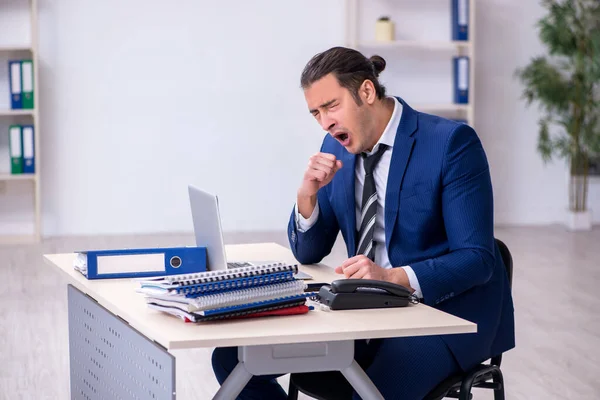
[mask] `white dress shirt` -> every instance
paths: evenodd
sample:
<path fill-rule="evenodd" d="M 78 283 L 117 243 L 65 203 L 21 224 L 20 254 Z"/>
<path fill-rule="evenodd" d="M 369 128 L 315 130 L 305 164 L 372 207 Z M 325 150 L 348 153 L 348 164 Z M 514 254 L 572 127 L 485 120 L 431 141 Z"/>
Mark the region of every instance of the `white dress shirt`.
<path fill-rule="evenodd" d="M 376 153 L 382 143 L 388 147 L 375 167 L 373 172 L 377 196 L 377 202 L 378 206 L 374 231 L 374 239 L 376 246 L 374 263 L 384 268 L 392 268 L 388 255 L 385 242 L 384 211 L 385 204 L 386 188 L 395 138 L 402 114 L 402 105 L 396 98 L 392 97 L 395 105 L 391 118 L 379 140 L 368 155 Z M 358 155 L 356 159 L 355 174 L 355 208 L 357 225 L 355 229 L 359 230 L 364 179 L 364 162 L 362 156 Z M 295 205 L 296 224 L 300 232 L 305 232 L 315 224 L 319 214 L 319 206 L 317 202 L 312 214 L 307 220 L 300 214 Z M 422 299 L 420 286 L 416 275 L 410 266 L 402 266 L 408 276 L 410 286 L 415 290 L 414 295 Z"/>

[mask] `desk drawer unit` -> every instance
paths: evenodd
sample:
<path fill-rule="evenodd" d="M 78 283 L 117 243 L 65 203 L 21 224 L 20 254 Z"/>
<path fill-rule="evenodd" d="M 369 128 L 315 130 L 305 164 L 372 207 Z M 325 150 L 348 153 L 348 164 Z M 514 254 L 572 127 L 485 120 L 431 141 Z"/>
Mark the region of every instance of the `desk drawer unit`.
<path fill-rule="evenodd" d="M 68 303 L 71 399 L 84 400 L 119 399 L 126 400 L 174 400 L 176 395 L 175 390 L 175 358 L 163 348 L 134 329 L 126 322 L 112 314 L 93 299 L 70 284 L 68 290 Z"/>

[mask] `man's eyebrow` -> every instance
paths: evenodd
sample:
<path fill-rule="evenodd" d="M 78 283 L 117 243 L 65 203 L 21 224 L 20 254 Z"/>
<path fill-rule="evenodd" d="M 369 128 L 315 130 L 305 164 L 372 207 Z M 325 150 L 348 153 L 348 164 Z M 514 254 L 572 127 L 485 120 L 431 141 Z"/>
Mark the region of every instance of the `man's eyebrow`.
<path fill-rule="evenodd" d="M 338 99 L 333 99 L 321 104 L 320 108 L 326 108 L 335 102 Z M 318 110 L 316 109 L 311 109 L 310 112 L 312 114 L 316 112 Z"/>

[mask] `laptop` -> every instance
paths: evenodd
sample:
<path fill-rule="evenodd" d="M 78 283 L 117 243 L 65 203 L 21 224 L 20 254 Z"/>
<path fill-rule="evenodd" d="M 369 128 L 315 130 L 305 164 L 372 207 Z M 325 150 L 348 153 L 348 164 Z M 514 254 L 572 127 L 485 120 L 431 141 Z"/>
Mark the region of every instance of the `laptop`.
<path fill-rule="evenodd" d="M 190 204 L 193 222 L 196 246 L 207 248 L 207 269 L 212 271 L 230 269 L 266 263 L 271 261 L 253 261 L 227 262 L 217 196 L 206 192 L 192 185 L 188 186 Z M 304 272 L 300 271 L 294 277 L 298 279 L 312 279 L 312 276 Z"/>

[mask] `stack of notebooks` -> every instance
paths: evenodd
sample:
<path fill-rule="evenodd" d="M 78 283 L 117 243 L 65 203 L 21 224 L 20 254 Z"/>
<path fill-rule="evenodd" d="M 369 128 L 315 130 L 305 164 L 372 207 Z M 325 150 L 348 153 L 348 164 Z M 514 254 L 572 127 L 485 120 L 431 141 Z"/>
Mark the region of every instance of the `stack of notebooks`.
<path fill-rule="evenodd" d="M 149 307 L 178 317 L 187 322 L 199 322 L 225 319 L 280 315 L 302 314 L 307 312 L 312 308 L 306 305 L 307 298 L 313 297 L 316 293 L 306 292 L 307 285 L 301 280 L 295 279 L 294 274 L 299 270 L 297 265 L 281 263 L 272 263 L 237 268 L 230 270 L 210 271 L 188 274 L 172 275 L 154 278 L 138 279 L 140 286 L 136 292 L 143 294 Z"/>

